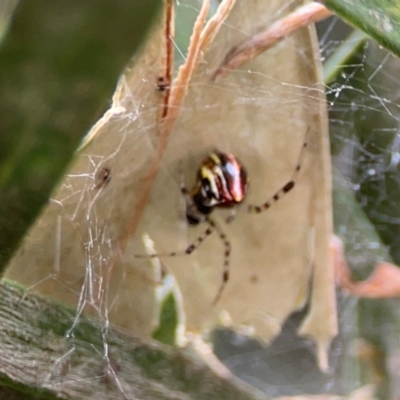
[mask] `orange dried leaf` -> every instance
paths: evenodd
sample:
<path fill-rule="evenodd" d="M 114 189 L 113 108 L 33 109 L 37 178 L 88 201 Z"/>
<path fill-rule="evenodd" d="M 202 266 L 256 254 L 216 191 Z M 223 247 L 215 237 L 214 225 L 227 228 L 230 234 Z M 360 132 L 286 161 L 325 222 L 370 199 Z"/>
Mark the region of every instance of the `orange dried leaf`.
<path fill-rule="evenodd" d="M 388 298 L 400 296 L 400 270 L 398 266 L 387 262 L 381 262 L 377 265 L 369 278 L 364 281 L 352 281 L 351 272 L 344 256 L 343 245 L 338 237 L 334 237 L 331 243 L 331 247 L 333 254 L 334 264 L 337 283 L 339 287 L 348 291 L 355 296 L 367 298 Z"/>

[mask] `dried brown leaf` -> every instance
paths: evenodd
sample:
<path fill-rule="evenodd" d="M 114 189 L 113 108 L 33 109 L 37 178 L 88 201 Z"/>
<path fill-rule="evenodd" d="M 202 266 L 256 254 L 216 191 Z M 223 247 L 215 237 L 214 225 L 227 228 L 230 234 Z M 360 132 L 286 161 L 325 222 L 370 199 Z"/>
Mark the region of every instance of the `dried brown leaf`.
<path fill-rule="evenodd" d="M 77 305 L 78 310 L 100 315 L 105 321 L 109 318 L 120 326 L 130 326 L 139 335 L 147 337 L 158 324 L 157 306 L 155 300 L 155 290 L 157 286 L 157 276 L 147 263 L 137 264 L 135 269 L 131 267 L 133 259 L 122 254 L 119 241 L 134 207 L 154 149 L 159 112 L 163 106 L 163 96 L 156 86 L 158 76 L 162 69 L 163 39 L 163 22 L 160 16 L 145 46 L 128 67 L 125 75 L 121 79 L 114 95 L 112 107 L 94 127 L 85 140 L 75 162 L 55 193 L 49 205 L 24 242 L 21 248 L 12 261 L 5 277 L 21 282 L 31 289 L 51 296 L 69 304 Z M 99 185 L 105 169 L 109 170 L 107 183 Z M 121 263 L 111 270 L 115 257 L 121 257 Z"/>
<path fill-rule="evenodd" d="M 327 368 L 326 350 L 336 331 L 334 277 L 329 249 L 331 229 L 330 164 L 325 104 L 316 37 L 313 29 L 303 29 L 218 82 L 212 82 L 212 77 L 230 49 L 258 33 L 270 16 L 282 11 L 282 2 L 266 0 L 253 1 L 250 8 L 245 0 L 238 1 L 201 58 L 197 43 L 193 55 L 194 76 L 187 63 L 188 73 L 171 91 L 167 116 L 161 122 L 158 117 L 163 105 L 163 93 L 157 90 L 156 83 L 162 67 L 162 29 L 160 25 L 136 62 L 126 73 L 117 90 L 112 108 L 97 125 L 53 200 L 13 261 L 9 276 L 29 285 L 44 281 L 36 288 L 60 299 L 99 312 L 101 317 L 145 336 L 155 327 L 158 305 L 155 299 L 156 275 L 152 273 L 151 260 L 135 258 L 135 254 L 145 254 L 144 235 L 149 235 L 159 252 L 182 250 L 204 230 L 205 226 L 189 227 L 185 217 L 185 203 L 180 193 L 179 165 L 183 166 L 186 184 L 193 186 L 199 162 L 215 147 L 236 154 L 247 168 L 252 182 L 248 197 L 231 224 L 224 224 L 229 210 L 216 210 L 214 214 L 232 244 L 231 278 L 218 304 L 213 307 L 212 302 L 222 279 L 223 245 L 216 235 L 209 238 L 190 256 L 161 259 L 175 276 L 183 295 L 187 329 L 196 332 L 205 330 L 224 316 L 235 326 L 250 325 L 259 337 L 269 340 L 280 331 L 281 324 L 291 312 L 302 307 L 306 300 L 310 273 L 314 274 L 310 312 L 301 329 L 301 333 L 313 337 L 318 343 L 320 366 Z M 292 175 L 307 131 L 309 144 L 295 189 L 262 215 L 247 215 L 245 206 L 250 203 L 261 204 L 278 190 Z"/>

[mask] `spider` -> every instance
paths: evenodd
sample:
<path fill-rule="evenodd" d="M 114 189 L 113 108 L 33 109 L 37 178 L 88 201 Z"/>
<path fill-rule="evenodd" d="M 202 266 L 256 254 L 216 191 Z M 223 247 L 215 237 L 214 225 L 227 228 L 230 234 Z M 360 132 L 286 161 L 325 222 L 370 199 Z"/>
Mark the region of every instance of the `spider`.
<path fill-rule="evenodd" d="M 224 261 L 221 282 L 212 304 L 215 305 L 219 300 L 229 280 L 230 274 L 230 264 L 231 244 L 226 234 L 210 215 L 215 208 L 233 208 L 245 200 L 249 185 L 249 180 L 247 172 L 240 160 L 232 154 L 215 150 L 202 161 L 198 170 L 195 184 L 191 191 L 187 189 L 182 178 L 180 189 L 186 201 L 186 220 L 191 225 L 198 225 L 203 222 L 208 225 L 204 232 L 193 241 L 187 248 L 182 251 L 141 255 L 135 257 L 144 258 L 171 257 L 189 255 L 195 251 L 207 237 L 216 231 L 224 245 Z M 301 148 L 297 163 L 290 179 L 277 191 L 261 205 L 247 205 L 247 211 L 252 214 L 259 214 L 267 210 L 295 187 L 297 176 L 301 168 L 304 149 L 308 146 L 305 138 Z M 227 224 L 233 220 L 233 216 L 226 219 Z"/>
<path fill-rule="evenodd" d="M 157 78 L 157 85 L 156 83 L 157 90 L 159 90 L 161 92 L 165 91 L 169 88 L 169 84 L 167 78 L 163 76 L 161 76 Z"/>

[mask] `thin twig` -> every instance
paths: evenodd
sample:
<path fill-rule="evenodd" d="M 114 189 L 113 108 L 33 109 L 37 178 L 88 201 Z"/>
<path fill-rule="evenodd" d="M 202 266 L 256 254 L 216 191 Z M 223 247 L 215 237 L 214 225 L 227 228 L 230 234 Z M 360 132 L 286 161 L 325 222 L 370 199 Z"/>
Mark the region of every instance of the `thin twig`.
<path fill-rule="evenodd" d="M 227 56 L 221 65 L 213 75 L 212 80 L 217 81 L 226 76 L 230 71 L 239 67 L 248 62 L 276 44 L 283 39 L 297 30 L 315 22 L 326 18 L 333 14 L 323 4 L 313 2 L 299 8 L 292 13 L 271 25 L 267 30 L 259 34 L 244 42 L 232 50 Z"/>
<path fill-rule="evenodd" d="M 203 53 L 209 45 L 212 42 L 219 31 L 220 28 L 225 21 L 228 16 L 236 3 L 236 0 L 223 0 L 220 4 L 216 12 L 210 20 L 208 21 L 201 34 L 201 41 L 200 49 Z"/>
<path fill-rule="evenodd" d="M 148 202 L 151 188 L 159 170 L 162 158 L 166 149 L 176 121 L 179 115 L 180 109 L 188 89 L 189 83 L 194 71 L 200 52 L 200 37 L 202 29 L 206 20 L 209 8 L 209 0 L 204 0 L 203 4 L 194 26 L 187 57 L 185 64 L 180 67 L 176 80 L 171 89 L 169 100 L 167 116 L 161 121 L 158 146 L 154 156 L 149 167 L 147 176 L 144 180 L 141 192 L 139 198 L 132 216 L 121 233 L 119 240 L 119 248 L 121 253 L 124 253 L 130 238 L 134 235 L 141 216 Z"/>

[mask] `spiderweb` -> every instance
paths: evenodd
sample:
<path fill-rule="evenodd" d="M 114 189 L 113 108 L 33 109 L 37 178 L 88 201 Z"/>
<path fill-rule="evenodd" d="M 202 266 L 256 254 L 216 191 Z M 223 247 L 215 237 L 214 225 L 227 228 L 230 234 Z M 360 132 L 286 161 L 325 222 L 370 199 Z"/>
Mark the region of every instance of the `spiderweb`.
<path fill-rule="evenodd" d="M 179 191 L 179 164 L 184 163 L 184 180 L 193 185 L 196 169 L 204 155 L 215 144 L 233 152 L 241 152 L 255 178 L 251 202 L 262 202 L 290 178 L 307 130 L 308 113 L 316 114 L 321 91 L 318 87 L 305 86 L 296 67 L 282 68 L 282 74 L 268 76 L 255 71 L 253 64 L 241 70 L 250 75 L 260 75 L 259 86 L 250 88 L 235 82 L 217 87 L 237 104 L 246 105 L 246 112 L 270 108 L 270 124 L 278 130 L 289 125 L 294 132 L 290 146 L 278 136 L 270 135 L 270 148 L 266 147 L 261 135 L 252 133 L 252 125 L 232 126 L 234 143 L 226 124 L 212 118 L 213 129 L 201 136 L 195 128 L 186 138 L 172 139 L 154 184 L 159 189 L 149 197 L 150 206 L 137 228 L 138 234 L 133 238 L 121 229 L 132 207 L 132 192 L 138 197 L 142 193 L 152 155 L 157 150 L 156 119 L 163 93 L 157 90 L 155 82 L 163 67 L 159 59 L 149 71 L 149 61 L 160 50 L 145 46 L 129 68 L 136 68 L 136 76 L 121 81 L 114 106 L 95 127 L 73 168 L 60 185 L 48 208 L 13 261 L 9 276 L 27 285 L 29 290 L 51 295 L 75 307 L 77 317 L 67 333 L 72 336 L 82 314 L 86 313 L 99 320 L 104 347 L 94 349 L 103 355 L 107 366 L 117 369 L 107 350 L 112 323 L 126 328 L 147 339 L 158 326 L 161 306 L 160 300 L 172 286 L 177 300 L 191 292 L 202 301 L 213 296 L 221 278 L 220 267 L 202 269 L 202 265 L 220 265 L 222 245 L 215 236 L 203 245 L 189 269 L 185 258 L 136 260 L 135 254 L 163 252 L 186 248 L 203 230 L 190 231 L 184 217 L 185 203 Z M 315 157 L 304 161 L 306 179 L 299 183 L 295 197 L 302 205 L 297 209 L 289 195 L 282 199 L 261 219 L 251 222 L 243 210 L 237 212 L 235 224 L 225 228 L 235 250 L 245 235 L 252 231 L 251 242 L 257 245 L 232 255 L 232 268 L 250 270 L 255 282 L 265 274 L 251 268 L 258 263 L 264 243 L 256 241 L 268 234 L 282 245 L 280 252 L 293 253 L 287 264 L 301 262 L 298 287 L 278 288 L 288 295 L 283 298 L 271 295 L 267 309 L 252 311 L 251 298 L 238 283 L 245 275 L 228 284 L 226 299 L 236 305 L 238 312 L 224 313 L 223 304 L 212 320 L 207 318 L 211 305 L 200 307 L 193 300 L 180 315 L 180 332 L 186 324 L 195 332 L 201 323 L 210 332 L 218 319 L 220 326 L 230 326 L 231 319 L 243 325 L 242 333 L 255 333 L 272 341 L 268 349 L 263 342 L 240 335 L 237 331 L 220 328 L 207 338 L 213 341 L 217 355 L 235 374 L 272 396 L 308 393 L 346 393 L 366 384 L 365 369 L 372 383 L 380 381 L 395 382 L 395 370 L 374 371 L 376 359 L 361 360 L 360 356 L 349 351 L 363 340 L 364 345 L 389 351 L 398 349 L 397 330 L 389 320 L 394 314 L 393 301 L 357 300 L 345 296 L 339 298 L 340 334 L 330 347 L 329 369 L 322 372 L 318 366 L 315 340 L 297 335 L 309 309 L 309 256 L 319 247 L 311 239 L 305 220 L 309 217 Z M 343 67 L 335 81 L 326 87 L 330 116 L 329 123 L 334 157 L 336 194 L 346 189 L 350 199 L 358 204 L 374 235 L 370 238 L 355 225 L 343 202 L 335 201 L 336 231 L 344 240 L 349 261 L 361 278 L 368 276 L 377 261 L 385 260 L 400 263 L 400 248 L 397 242 L 400 211 L 398 206 L 399 122 L 397 60 L 370 40 L 360 47 L 349 65 Z M 185 61 L 189 33 L 201 7 L 198 1 L 178 1 L 177 6 L 177 33 L 174 40 L 176 65 Z M 320 25 L 319 39 L 323 62 L 345 41 L 344 31 L 351 31 L 334 18 Z M 310 64 L 310 46 L 304 38 L 296 39 L 290 37 L 269 52 L 275 66 L 285 45 L 292 53 L 280 60 Z M 208 101 L 206 96 L 194 110 L 188 102 L 183 104 L 181 125 L 187 127 L 205 110 L 214 109 L 216 117 L 224 108 L 222 103 Z M 298 5 L 297 1 L 271 2 L 272 13 L 257 19 L 258 26 L 267 26 Z M 195 80 L 189 97 L 199 98 L 208 87 L 201 79 Z M 382 311 L 379 323 L 386 331 L 375 328 L 377 310 Z M 21 272 L 28 260 L 37 267 Z M 218 9 L 218 2 L 212 2 L 209 17 Z M 392 358 L 383 360 L 390 366 L 396 361 L 394 352 Z M 230 213 L 223 209 L 219 222 Z M 290 282 L 290 277 L 280 276 L 281 282 Z M 361 314 L 363 318 L 357 327 L 354 322 Z M 103 133 L 112 124 L 112 135 Z M 173 273 L 163 282 L 165 271 Z M 184 343 L 186 337 L 179 335 L 178 342 Z M 98 379 L 98 371 L 93 371 L 93 380 Z M 249 318 L 239 319 L 240 313 Z M 125 390 L 117 385 L 123 396 Z"/>
<path fill-rule="evenodd" d="M 340 70 L 340 75 L 326 87 L 329 111 L 329 121 L 334 170 L 334 198 L 335 230 L 345 242 L 346 256 L 356 278 L 365 280 L 381 260 L 399 262 L 397 234 L 398 224 L 398 124 L 399 120 L 398 91 L 399 82 L 395 72 L 399 64 L 399 60 L 372 41 L 361 42 L 354 54 Z M 397 396 L 399 388 L 395 382 L 398 378 L 397 366 L 398 352 L 397 300 L 359 300 L 339 293 L 339 309 L 340 331 L 331 348 L 331 370 L 326 374 L 322 374 L 312 361 L 312 344 L 295 333 L 299 320 L 299 314 L 293 314 L 284 328 L 282 335 L 266 350 L 257 342 L 244 340 L 231 332 L 219 332 L 216 341 L 220 357 L 237 373 L 243 378 L 272 395 L 312 393 L 348 393 L 367 383 L 378 384 L 378 393 L 382 396 Z M 323 62 L 327 61 L 346 40 L 353 30 L 335 17 L 318 24 L 318 30 Z M 392 355 L 385 358 L 384 353 L 391 351 Z"/>

